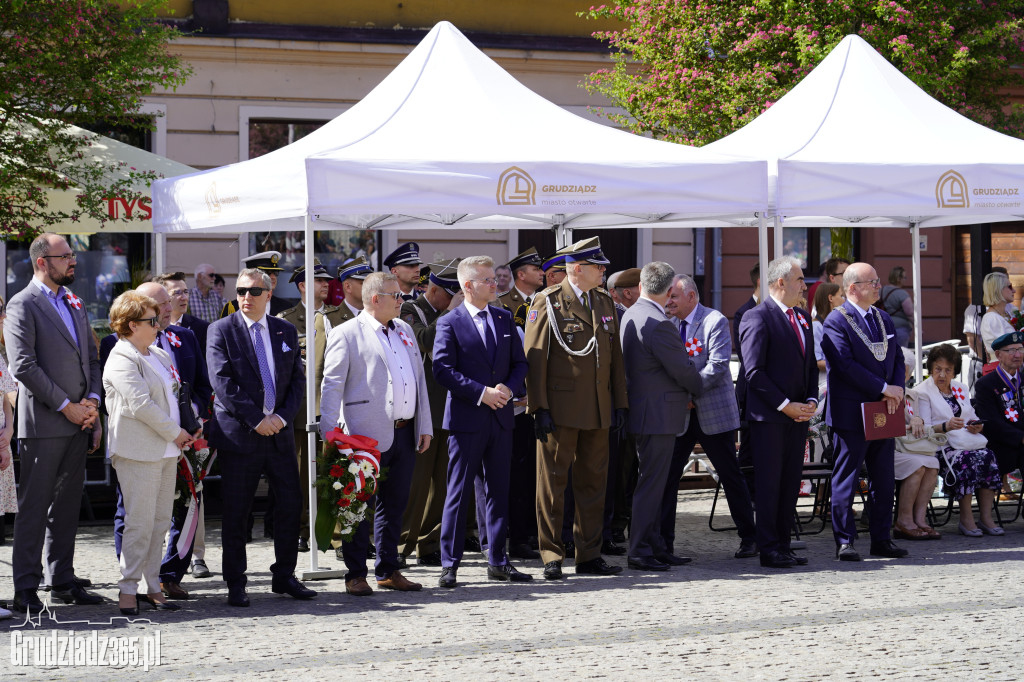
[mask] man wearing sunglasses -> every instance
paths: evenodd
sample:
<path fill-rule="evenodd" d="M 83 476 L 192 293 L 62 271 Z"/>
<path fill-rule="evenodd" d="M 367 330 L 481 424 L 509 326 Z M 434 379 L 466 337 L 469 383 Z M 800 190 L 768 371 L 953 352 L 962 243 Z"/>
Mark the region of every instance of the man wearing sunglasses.
<path fill-rule="evenodd" d="M 362 287 L 363 310 L 356 318 L 334 329 L 328 337 L 322 386 L 320 432 L 324 437 L 338 426 L 347 434 L 366 436 L 376 440 L 381 454 L 380 465 L 387 478 L 379 482 L 374 501 L 375 514 L 372 524 L 376 550 L 375 575 L 378 587 L 403 591 L 418 591 L 422 585 L 410 581 L 401 574 L 398 547 L 404 511 L 408 501 L 417 454 L 427 451 L 432 437 L 431 414 L 422 357 L 411 325 L 397 318 L 402 302 L 402 294 L 395 274 L 373 273 L 365 278 Z M 343 542 L 342 551 L 348 572 L 345 578 L 346 593 L 356 596 L 368 596 L 373 592 L 366 580 L 370 522 L 359 523 L 353 539 Z"/>
<path fill-rule="evenodd" d="M 74 576 L 73 563 L 87 449 L 97 447 L 102 433 L 97 419 L 101 380 L 99 360 L 83 301 L 65 287 L 75 280 L 76 256 L 62 236 L 46 232 L 32 241 L 29 249 L 34 275 L 28 286 L 9 301 L 5 334 L 11 372 L 19 385 L 18 408 L 19 451 L 21 459 L 18 514 L 15 522 L 12 561 L 14 591 L 13 610 L 41 612 L 42 604 L 36 593 L 43 577 L 39 558 L 43 555 L 52 599 L 83 605 L 101 603 L 102 597 L 87 592 Z"/>
<path fill-rule="evenodd" d="M 268 315 L 271 292 L 270 276 L 252 267 L 239 272 L 236 290 L 239 311 L 212 323 L 208 333 L 207 362 L 215 395 L 214 416 L 207 430 L 210 445 L 219 449 L 224 507 L 222 526 L 223 572 L 228 588 L 228 605 L 239 607 L 250 606 L 246 590 L 246 542 L 248 519 L 260 474 L 265 474 L 277 497 L 274 512 L 275 563 L 271 567 L 273 592 L 311 600 L 317 593 L 302 586 L 293 575 L 297 560 L 301 487 L 291 426 L 305 392 L 305 373 L 296 329 L 290 322 Z"/>

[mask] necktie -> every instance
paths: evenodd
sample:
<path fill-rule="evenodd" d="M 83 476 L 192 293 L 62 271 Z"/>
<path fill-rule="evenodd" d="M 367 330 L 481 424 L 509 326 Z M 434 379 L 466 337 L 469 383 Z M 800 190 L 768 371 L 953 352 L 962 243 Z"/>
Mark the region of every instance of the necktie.
<path fill-rule="evenodd" d="M 526 297 L 525 301 L 525 305 L 530 306 L 532 302 L 532 297 Z"/>
<path fill-rule="evenodd" d="M 869 310 L 865 317 L 869 331 L 870 336 L 872 341 L 877 343 L 881 340 L 880 335 L 875 318 L 871 311 Z"/>
<path fill-rule="evenodd" d="M 76 332 L 73 318 L 63 295 L 64 289 L 60 288 L 57 293 L 50 292 L 49 295 L 52 305 L 54 305 L 57 312 L 76 344 L 78 343 L 78 337 Z"/>
<path fill-rule="evenodd" d="M 680 330 L 680 336 L 685 346 L 688 340 L 687 337 L 687 330 L 688 324 L 685 319 L 681 321 Z"/>
<path fill-rule="evenodd" d="M 483 322 L 483 332 L 486 350 L 492 363 L 493 363 L 496 357 L 496 342 L 488 324 L 488 315 L 486 311 L 481 311 L 476 315 Z"/>
<path fill-rule="evenodd" d="M 805 353 L 804 337 L 799 328 L 793 309 L 788 309 L 787 314 L 792 327 L 797 336 L 802 354 Z"/>
<path fill-rule="evenodd" d="M 261 332 L 263 326 L 259 323 L 254 323 L 252 328 L 254 337 L 253 341 L 264 390 L 264 410 L 272 412 L 276 405 L 276 391 L 273 379 L 271 375 L 269 364 L 267 360 L 266 351 Z"/>
<path fill-rule="evenodd" d="M 585 310 L 590 311 L 589 301 L 589 297 L 588 292 L 583 292 L 580 297 L 581 304 L 582 304 Z"/>

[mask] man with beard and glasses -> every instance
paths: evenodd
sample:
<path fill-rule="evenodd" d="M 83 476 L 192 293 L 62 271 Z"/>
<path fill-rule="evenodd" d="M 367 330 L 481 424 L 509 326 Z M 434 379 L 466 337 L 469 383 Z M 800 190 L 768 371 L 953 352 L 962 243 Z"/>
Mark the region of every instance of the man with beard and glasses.
<path fill-rule="evenodd" d="M 73 574 L 74 551 L 84 479 L 87 449 L 96 450 L 101 438 L 98 410 L 101 376 L 98 354 L 82 299 L 65 287 L 75 281 L 76 255 L 62 236 L 45 232 L 32 241 L 29 252 L 35 274 L 27 287 L 10 299 L 5 333 L 11 371 L 19 386 L 18 409 L 19 452 L 21 459 L 18 515 L 15 523 L 12 562 L 14 590 L 13 608 L 20 612 L 43 610 L 36 592 L 43 577 L 39 558 L 45 554 L 45 571 L 52 586 L 51 597 L 67 603 L 83 605 L 101 603 L 103 597 L 87 592 Z"/>

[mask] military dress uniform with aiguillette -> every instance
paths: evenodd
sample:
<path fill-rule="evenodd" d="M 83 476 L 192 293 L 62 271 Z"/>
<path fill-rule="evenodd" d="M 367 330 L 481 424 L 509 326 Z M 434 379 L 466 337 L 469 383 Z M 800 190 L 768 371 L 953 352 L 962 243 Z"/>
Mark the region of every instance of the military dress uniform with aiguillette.
<path fill-rule="evenodd" d="M 591 300 L 587 308 L 575 294 L 569 280 L 565 279 L 561 284 L 541 291 L 534 298 L 526 323 L 526 351 L 530 367 L 527 381 L 529 413 L 548 409 L 556 429 L 537 448 L 537 518 L 539 543 L 543 563 L 563 560 L 563 548 L 559 539 L 563 518 L 563 499 L 569 467 L 573 466 L 573 485 L 576 507 L 576 522 L 574 528 L 576 565 L 600 558 L 608 460 L 608 432 L 613 420 L 613 409 L 628 407 L 617 316 L 612 298 L 600 288 L 583 294 Z"/>

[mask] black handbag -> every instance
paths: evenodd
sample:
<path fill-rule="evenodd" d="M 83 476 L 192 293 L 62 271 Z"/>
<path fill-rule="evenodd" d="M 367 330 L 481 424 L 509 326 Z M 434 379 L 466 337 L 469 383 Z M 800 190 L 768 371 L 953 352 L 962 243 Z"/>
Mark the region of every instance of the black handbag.
<path fill-rule="evenodd" d="M 192 393 L 190 386 L 187 382 L 181 381 L 178 393 L 179 421 L 180 427 L 190 434 L 194 434 L 202 428 L 202 424 L 199 420 L 193 405 L 191 397 Z"/>

